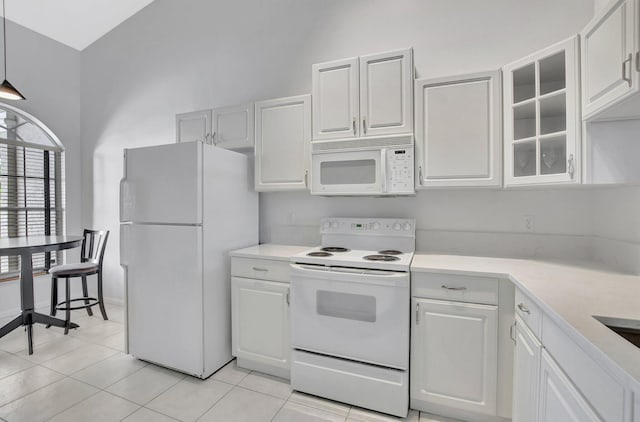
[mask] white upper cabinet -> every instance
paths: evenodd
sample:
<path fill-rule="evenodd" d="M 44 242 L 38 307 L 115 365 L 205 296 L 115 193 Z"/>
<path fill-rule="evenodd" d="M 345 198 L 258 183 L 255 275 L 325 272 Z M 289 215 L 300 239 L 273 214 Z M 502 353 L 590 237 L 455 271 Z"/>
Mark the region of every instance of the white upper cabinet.
<path fill-rule="evenodd" d="M 313 139 L 330 139 L 354 137 L 359 135 L 359 106 L 358 57 L 312 65 L 313 128 Z"/>
<path fill-rule="evenodd" d="M 418 174 L 417 187 L 484 186 L 501 186 L 501 174 L 502 122 L 501 75 L 499 71 L 493 71 L 445 78 L 417 80 L 415 84 L 416 113 L 416 143 Z"/>
<path fill-rule="evenodd" d="M 640 0 L 616 0 L 594 18 L 581 33 L 582 49 L 582 112 L 584 120 L 609 120 L 640 117 Z"/>
<path fill-rule="evenodd" d="M 297 96 L 257 102 L 255 106 L 255 191 L 264 191 L 307 190 L 310 155 L 309 149 L 311 134 L 311 95 L 306 95 Z"/>
<path fill-rule="evenodd" d="M 254 147 L 254 105 L 251 103 L 237 106 L 216 108 L 213 112 L 212 143 L 217 146 L 228 149 L 245 149 Z"/>
<path fill-rule="evenodd" d="M 208 109 L 206 110 L 202 110 L 184 113 L 176 114 L 176 142 L 185 142 L 198 141 L 206 143 L 211 143 L 211 132 L 212 110 Z"/>
<path fill-rule="evenodd" d="M 368 55 L 360 57 L 360 116 L 362 131 L 361 136 L 375 136 L 413 132 L 413 126 L 413 62 L 411 49 Z"/>
<path fill-rule="evenodd" d="M 508 65 L 503 68 L 504 85 L 504 164 L 505 186 L 559 184 L 580 183 L 580 160 L 581 132 L 578 53 L 578 37 L 573 37 Z"/>
<path fill-rule="evenodd" d="M 312 70 L 313 122 L 313 140 L 322 140 L 409 133 L 413 131 L 413 62 L 412 49 L 401 50 L 351 58 L 313 65 Z"/>

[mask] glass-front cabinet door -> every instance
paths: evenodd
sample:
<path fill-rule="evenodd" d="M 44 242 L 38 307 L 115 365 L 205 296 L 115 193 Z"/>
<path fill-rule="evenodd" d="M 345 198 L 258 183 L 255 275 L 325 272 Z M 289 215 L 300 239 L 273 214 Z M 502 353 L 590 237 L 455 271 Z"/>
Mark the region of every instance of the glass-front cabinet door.
<path fill-rule="evenodd" d="M 503 68 L 504 82 L 504 159 L 505 186 L 545 184 L 567 184 L 580 182 L 580 156 L 581 122 L 579 110 L 579 97 L 578 38 L 573 37 L 508 65 Z"/>

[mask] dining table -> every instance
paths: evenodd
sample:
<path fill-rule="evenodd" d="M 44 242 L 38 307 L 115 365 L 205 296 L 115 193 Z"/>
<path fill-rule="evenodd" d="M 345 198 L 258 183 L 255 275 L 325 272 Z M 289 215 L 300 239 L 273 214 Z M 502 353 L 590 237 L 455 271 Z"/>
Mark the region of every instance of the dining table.
<path fill-rule="evenodd" d="M 37 253 L 57 251 L 79 247 L 83 240 L 83 236 L 63 235 L 53 235 L 49 236 L 31 236 L 8 238 L 0 238 L 0 256 L 20 256 L 20 281 L 21 313 L 9 322 L 0 328 L 0 338 L 22 326 L 26 327 L 28 347 L 28 353 L 33 355 L 33 324 L 37 323 L 60 327 L 66 327 L 66 321 L 52 316 L 36 312 L 34 308 L 34 289 L 32 256 Z M 78 328 L 77 324 L 71 323 L 70 328 Z"/>

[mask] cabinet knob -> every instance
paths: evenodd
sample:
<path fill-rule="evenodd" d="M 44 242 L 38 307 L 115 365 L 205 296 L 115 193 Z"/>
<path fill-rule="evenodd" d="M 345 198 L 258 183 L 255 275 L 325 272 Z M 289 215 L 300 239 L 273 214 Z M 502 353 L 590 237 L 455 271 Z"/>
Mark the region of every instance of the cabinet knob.
<path fill-rule="evenodd" d="M 632 78 L 631 74 L 632 66 L 633 55 L 634 54 L 630 53 L 627 59 L 622 62 L 622 79 L 628 82 L 629 87 L 633 86 L 632 85 Z M 629 75 L 627 78 L 627 62 L 629 65 Z"/>
<path fill-rule="evenodd" d="M 574 164 L 574 158 L 573 154 L 570 154 L 567 164 L 567 169 L 569 174 L 572 179 L 574 178 L 574 171 L 575 173 Z"/>
<path fill-rule="evenodd" d="M 365 136 L 367 132 L 366 117 L 363 117 L 363 130 Z"/>
<path fill-rule="evenodd" d="M 357 131 L 356 124 L 356 118 L 354 117 L 352 122 L 353 132 L 354 137 L 356 134 L 356 129 Z"/>
<path fill-rule="evenodd" d="M 523 303 L 519 303 L 517 306 L 520 311 L 527 314 L 530 314 L 531 312 Z"/>

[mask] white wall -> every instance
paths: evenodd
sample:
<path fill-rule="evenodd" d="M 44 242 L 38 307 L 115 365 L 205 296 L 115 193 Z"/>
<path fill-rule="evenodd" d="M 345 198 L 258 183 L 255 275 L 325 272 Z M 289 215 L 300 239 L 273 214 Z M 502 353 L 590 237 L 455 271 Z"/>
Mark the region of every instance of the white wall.
<path fill-rule="evenodd" d="M 173 142 L 175 113 L 274 97 L 308 93 L 311 88 L 311 64 L 318 62 L 413 45 L 418 77 L 430 77 L 492 69 L 574 34 L 593 16 L 593 1 L 580 0 L 516 0 L 486 0 L 481 2 L 462 0 L 269 0 L 182 0 L 157 0 L 82 52 L 82 110 L 84 223 L 114 230 L 107 254 L 107 294 L 120 296 L 123 276 L 118 265 L 118 182 L 122 173 L 122 148 Z M 315 199 L 304 193 L 261 195 L 262 240 L 309 242 L 318 218 L 324 215 L 410 215 L 418 218 L 420 229 L 431 233 L 421 238 L 420 245 L 430 251 L 445 243 L 450 251 L 479 250 L 479 246 L 495 232 L 508 233 L 521 230 L 523 214 L 535 214 L 537 232 L 554 236 L 525 236 L 517 246 L 517 255 L 534 256 L 567 249 L 567 241 L 580 247 L 570 254 L 584 255 L 583 237 L 590 234 L 588 218 L 583 211 L 591 196 L 587 191 L 567 190 L 550 192 L 448 191 L 421 193 L 416 198 L 394 199 Z M 498 246 L 489 252 L 500 254 L 505 248 Z M 299 232 L 300 225 L 310 228 Z"/>
<path fill-rule="evenodd" d="M 7 25 L 8 80 L 17 87 L 28 100 L 6 102 L 23 110 L 38 118 L 56 134 L 65 146 L 66 172 L 66 221 L 68 233 L 80 233 L 82 229 L 81 217 L 81 188 L 82 180 L 80 163 L 81 158 L 80 113 L 80 52 L 9 21 Z M 7 316 L 17 313 L 20 301 L 18 281 L 0 283 L 0 317 Z M 35 284 L 35 298 L 37 304 L 49 303 L 49 277 L 40 277 Z M 0 55 L 3 48 L 0 44 Z"/>

